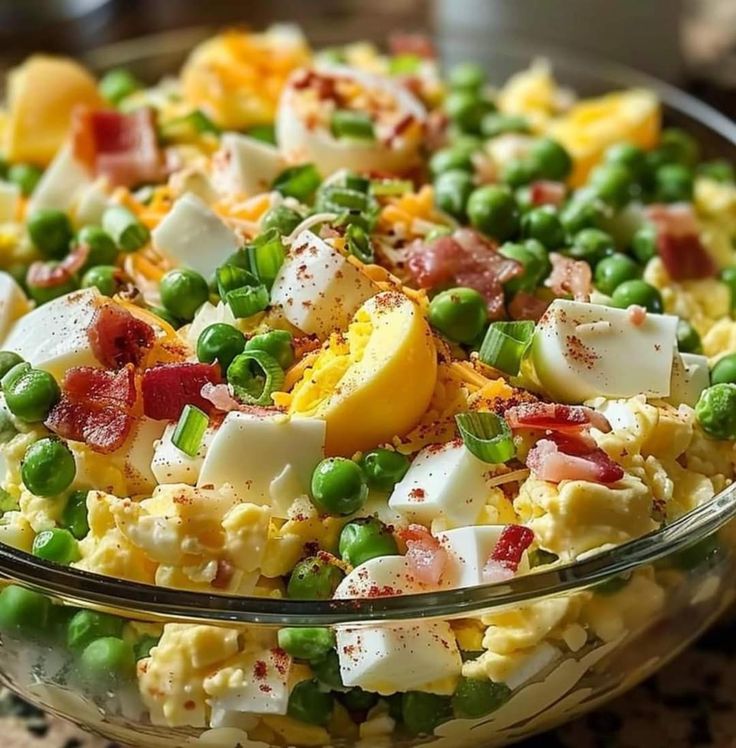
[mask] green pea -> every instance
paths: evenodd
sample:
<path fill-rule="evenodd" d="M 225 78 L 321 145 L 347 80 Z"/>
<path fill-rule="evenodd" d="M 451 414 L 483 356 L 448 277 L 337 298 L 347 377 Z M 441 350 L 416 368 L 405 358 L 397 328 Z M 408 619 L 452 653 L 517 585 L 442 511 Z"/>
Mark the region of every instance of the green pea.
<path fill-rule="evenodd" d="M 311 481 L 311 489 L 312 501 L 320 511 L 330 515 L 341 516 L 353 514 L 363 506 L 367 498 L 368 492 L 367 482 L 359 466 L 352 460 L 340 457 L 333 457 L 321 461 L 314 470 Z"/>
<path fill-rule="evenodd" d="M 590 184 L 596 195 L 605 203 L 615 208 L 620 208 L 630 201 L 634 184 L 634 178 L 632 173 L 627 167 L 620 164 L 608 163 L 598 167 L 591 173 Z"/>
<path fill-rule="evenodd" d="M 657 200 L 668 203 L 692 201 L 694 190 L 694 176 L 692 170 L 680 164 L 666 164 L 657 169 L 655 176 L 655 195 Z"/>
<path fill-rule="evenodd" d="M 113 265 L 98 265 L 87 270 L 82 278 L 81 285 L 82 288 L 88 288 L 95 287 L 105 296 L 111 297 L 121 289 L 122 285 L 122 274 L 119 268 Z"/>
<path fill-rule="evenodd" d="M 616 253 L 604 258 L 596 265 L 594 278 L 597 289 L 602 293 L 610 296 L 620 284 L 626 281 L 640 277 L 640 266 L 626 255 L 621 253 Z"/>
<path fill-rule="evenodd" d="M 548 249 L 553 250 L 560 248 L 565 242 L 565 232 L 555 209 L 551 206 L 542 206 L 528 212 L 521 220 L 521 233 L 524 238 L 536 239 Z"/>
<path fill-rule="evenodd" d="M 116 106 L 123 100 L 135 92 L 142 88 L 141 82 L 129 71 L 123 68 L 117 68 L 107 72 L 101 79 L 99 83 L 99 90 L 102 97 L 112 104 Z"/>
<path fill-rule="evenodd" d="M 474 188 L 473 178 L 468 172 L 458 169 L 454 169 L 441 174 L 434 180 L 434 195 L 435 203 L 438 208 L 459 221 L 463 221 L 466 215 L 466 208 L 467 202 Z"/>
<path fill-rule="evenodd" d="M 472 173 L 474 169 L 472 158 L 472 151 L 466 148 L 454 146 L 449 146 L 434 153 L 430 160 L 429 165 L 432 175 L 436 177 L 446 172 L 459 170 L 465 172 Z"/>
<path fill-rule="evenodd" d="M 374 693 L 368 692 L 358 687 L 352 688 L 345 692 L 338 694 L 337 698 L 345 707 L 350 712 L 359 712 L 363 713 L 368 711 L 378 703 L 379 697 Z"/>
<path fill-rule="evenodd" d="M 73 230 L 68 216 L 64 212 L 53 209 L 38 209 L 29 216 L 27 223 L 27 229 L 32 242 L 44 257 L 52 259 L 61 259 L 68 254 L 70 243 L 73 237 Z"/>
<path fill-rule="evenodd" d="M 736 181 L 736 172 L 733 166 L 729 161 L 722 159 L 719 159 L 700 164 L 697 169 L 698 176 L 726 184 L 734 184 Z"/>
<path fill-rule="evenodd" d="M 318 556 L 312 556 L 301 561 L 293 568 L 287 587 L 287 597 L 291 599 L 314 600 L 326 600 L 331 599 L 344 574 L 337 566 Z"/>
<path fill-rule="evenodd" d="M 47 437 L 37 441 L 28 447 L 21 465 L 21 476 L 24 484 L 29 491 L 37 496 L 46 497 L 52 497 L 63 493 L 73 482 L 76 472 L 76 467 L 74 457 L 64 442 L 54 437 Z"/>
<path fill-rule="evenodd" d="M 632 239 L 631 246 L 631 250 L 636 259 L 644 266 L 654 257 L 658 254 L 658 234 L 656 229 L 652 224 L 647 224 L 636 231 Z"/>
<path fill-rule="evenodd" d="M 68 565 L 80 559 L 80 554 L 77 541 L 67 529 L 54 528 L 40 532 L 35 538 L 32 547 L 32 553 L 39 558 L 63 565 Z"/>
<path fill-rule="evenodd" d="M 29 282 L 27 284 L 27 290 L 29 295 L 38 305 L 42 305 L 48 302 L 72 292 L 78 289 L 79 285 L 76 277 L 70 277 L 66 280 L 59 284 L 51 286 L 39 286 Z M 59 264 L 55 262 L 49 262 L 48 265 L 55 266 Z"/>
<path fill-rule="evenodd" d="M 636 279 L 625 281 L 616 287 L 612 294 L 611 302 L 614 307 L 627 308 L 632 305 L 638 305 L 643 307 L 652 313 L 663 313 L 663 304 L 660 292 L 654 287 L 642 280 Z"/>
<path fill-rule="evenodd" d="M 659 563 L 665 568 L 671 566 L 683 572 L 692 572 L 706 568 L 711 568 L 718 563 L 724 551 L 724 546 L 719 542 L 718 533 L 714 533 L 662 559 Z"/>
<path fill-rule="evenodd" d="M 709 387 L 702 392 L 695 408 L 696 417 L 704 431 L 710 436 L 716 439 L 725 440 L 736 439 L 736 384 L 730 383 L 718 383 Z"/>
<path fill-rule="evenodd" d="M 472 134 L 479 133 L 482 119 L 485 115 L 494 110 L 493 104 L 479 96 L 478 92 L 460 90 L 449 93 L 445 102 L 445 109 L 450 119 L 461 131 Z"/>
<path fill-rule="evenodd" d="M 736 313 L 736 265 L 725 267 L 720 273 L 719 277 L 722 282 L 727 285 L 730 290 L 731 298 L 731 311 Z"/>
<path fill-rule="evenodd" d="M 469 197 L 467 205 L 467 212 L 471 224 L 484 233 L 495 238 L 500 241 L 505 241 L 518 232 L 520 224 L 519 210 L 512 192 L 506 187 L 493 185 L 476 188 Z"/>
<path fill-rule="evenodd" d="M 411 691 L 403 694 L 401 711 L 403 724 L 412 735 L 431 735 L 439 725 L 451 718 L 452 714 L 451 701 L 449 697 L 416 691 Z"/>
<path fill-rule="evenodd" d="M 136 660 L 132 645 L 118 637 L 107 636 L 93 641 L 82 652 L 79 662 L 80 674 L 84 680 L 94 686 L 108 688 L 117 684 L 121 681 L 131 680 L 135 675 L 136 669 Z"/>
<path fill-rule="evenodd" d="M 481 132 L 487 138 L 493 138 L 506 133 L 528 133 L 531 129 L 528 121 L 524 116 L 496 113 L 489 113 L 482 118 L 481 125 Z"/>
<path fill-rule="evenodd" d="M 393 535 L 386 525 L 375 517 L 357 519 L 345 525 L 341 532 L 339 540 L 339 553 L 342 560 L 355 567 L 377 557 L 395 555 L 399 553 L 397 544 Z"/>
<path fill-rule="evenodd" d="M 519 188 L 528 185 L 540 176 L 537 166 L 531 161 L 527 159 L 515 159 L 504 165 L 501 175 L 501 181 L 505 184 L 512 188 Z"/>
<path fill-rule="evenodd" d="M 241 331 L 231 325 L 224 323 L 214 323 L 203 330 L 197 341 L 196 351 L 198 360 L 204 363 L 218 362 L 222 371 L 225 372 L 235 357 L 242 353 L 245 347 L 245 337 Z"/>
<path fill-rule="evenodd" d="M 662 131 L 658 150 L 664 154 L 665 163 L 680 164 L 686 167 L 693 168 L 699 160 L 700 156 L 700 147 L 698 141 L 692 136 L 683 130 L 676 128 L 667 128 Z"/>
<path fill-rule="evenodd" d="M 485 83 L 486 79 L 486 73 L 482 66 L 471 62 L 466 62 L 455 65 L 449 72 L 448 77 L 448 83 L 452 89 L 461 89 L 468 90 L 472 92 L 478 91 Z"/>
<path fill-rule="evenodd" d="M 6 632 L 33 636 L 45 632 L 50 617 L 51 603 L 46 597 L 34 591 L 15 585 L 11 585 L 4 588 L 0 594 L 0 630 Z"/>
<path fill-rule="evenodd" d="M 324 687 L 331 690 L 343 690 L 345 687 L 342 680 L 340 669 L 339 656 L 335 650 L 331 649 L 325 656 L 310 663 L 313 673 L 320 684 Z"/>
<path fill-rule="evenodd" d="M 88 518 L 87 497 L 89 491 L 83 490 L 78 490 L 71 493 L 68 498 L 60 519 L 61 526 L 69 530 L 76 539 L 81 540 L 87 536 L 90 530 Z"/>
<path fill-rule="evenodd" d="M 647 168 L 646 156 L 644 151 L 639 147 L 631 143 L 625 142 L 621 142 L 610 147 L 605 154 L 605 163 L 622 166 L 628 169 L 636 180 L 640 181 L 644 178 Z"/>
<path fill-rule="evenodd" d="M 499 253 L 508 258 L 519 262 L 523 268 L 523 273 L 506 282 L 505 288 L 511 295 L 521 291 L 532 292 L 549 272 L 550 264 L 546 251 L 538 240 L 528 240 L 523 243 L 506 243 L 500 247 Z"/>
<path fill-rule="evenodd" d="M 152 649 L 157 646 L 161 638 L 144 634 L 134 645 L 134 653 L 136 661 L 147 658 L 151 655 Z"/>
<path fill-rule="evenodd" d="M 682 353 L 702 354 L 703 350 L 701 338 L 696 329 L 685 319 L 679 319 L 677 327 L 677 334 L 678 350 Z"/>
<path fill-rule="evenodd" d="M 108 637 L 122 638 L 124 622 L 121 618 L 96 611 L 83 609 L 76 612 L 67 624 L 67 644 L 70 650 L 77 652 L 82 652 L 95 640 Z"/>
<path fill-rule="evenodd" d="M 363 471 L 371 488 L 388 491 L 392 489 L 404 476 L 408 470 L 410 463 L 409 458 L 396 451 L 382 448 L 378 448 L 366 453 L 363 457 L 362 463 Z"/>
<path fill-rule="evenodd" d="M 605 216 L 605 207 L 592 193 L 588 192 L 581 195 L 577 194 L 560 212 L 560 219 L 568 234 L 575 235 L 587 228 L 599 228 Z"/>
<path fill-rule="evenodd" d="M 452 288 L 437 294 L 430 303 L 428 318 L 432 326 L 454 342 L 469 344 L 479 335 L 487 321 L 487 311 L 486 302 L 479 292 L 469 288 Z"/>
<path fill-rule="evenodd" d="M 102 229 L 109 234 L 121 251 L 132 252 L 141 248 L 149 241 L 150 235 L 149 229 L 137 219 L 133 213 L 123 206 L 116 205 L 106 208 L 102 218 Z"/>
<path fill-rule="evenodd" d="M 283 628 L 278 631 L 278 646 L 294 658 L 312 661 L 324 658 L 335 646 L 335 636 L 329 628 Z"/>
<path fill-rule="evenodd" d="M 0 351 L 0 380 L 12 369 L 19 364 L 24 363 L 23 358 L 16 353 L 11 351 Z"/>
<path fill-rule="evenodd" d="M 167 310 L 161 307 L 152 306 L 148 309 L 163 321 L 167 323 L 175 329 L 177 329 L 182 326 L 182 321 L 178 319 L 167 311 Z"/>
<path fill-rule="evenodd" d="M 295 686 L 290 694 L 286 713 L 292 718 L 304 723 L 323 726 L 329 722 L 334 708 L 334 698 L 330 693 L 324 692 L 316 681 L 302 681 Z"/>
<path fill-rule="evenodd" d="M 593 228 L 588 228 L 580 231 L 575 234 L 572 240 L 572 245 L 563 254 L 579 260 L 583 260 L 594 266 L 605 257 L 614 254 L 615 250 L 615 244 L 613 239 L 610 234 L 599 229 Z"/>
<path fill-rule="evenodd" d="M 511 695 L 511 689 L 503 683 L 497 683 L 484 679 L 473 679 L 463 677 L 459 682 L 452 697 L 452 705 L 455 716 L 459 718 L 476 719 L 488 715 L 499 708 L 508 701 Z"/>
<path fill-rule="evenodd" d="M 271 330 L 271 331 L 253 336 L 246 341 L 245 348 L 246 351 L 255 350 L 261 350 L 271 355 L 279 364 L 284 371 L 294 363 L 294 357 L 293 336 L 288 331 L 282 330 Z"/>
<path fill-rule="evenodd" d="M 100 227 L 90 225 L 82 228 L 77 235 L 77 241 L 79 245 L 85 246 L 89 249 L 87 259 L 85 263 L 85 270 L 98 265 L 109 266 L 114 264 L 118 255 L 118 251 L 114 241 L 111 236 Z"/>
<path fill-rule="evenodd" d="M 270 209 L 263 217 L 261 227 L 264 232 L 269 230 L 274 229 L 282 235 L 288 235 L 292 233 L 303 220 L 302 214 L 284 204 L 280 204 Z"/>
<path fill-rule="evenodd" d="M 736 353 L 732 353 L 720 358 L 714 366 L 711 372 L 711 383 L 716 384 L 729 383 L 736 384 Z"/>
<path fill-rule="evenodd" d="M 572 160 L 566 149 L 556 141 L 549 138 L 542 138 L 533 143 L 528 154 L 528 158 L 535 166 L 542 177 L 554 181 L 564 181 L 572 171 Z"/>
<path fill-rule="evenodd" d="M 43 174 L 42 170 L 34 165 L 26 164 L 15 164 L 8 169 L 7 180 L 18 186 L 25 197 L 31 196 Z"/>
<path fill-rule="evenodd" d="M 175 317 L 187 321 L 191 321 L 199 308 L 209 299 L 209 290 L 206 280 L 197 272 L 188 268 L 177 268 L 166 273 L 160 281 L 160 289 L 161 300 L 166 310 Z"/>
<path fill-rule="evenodd" d="M 23 421 L 30 423 L 40 422 L 46 419 L 51 409 L 58 401 L 60 397 L 60 389 L 54 377 L 49 373 L 39 369 L 33 369 L 28 363 L 22 363 L 13 368 L 3 379 L 2 387 L 7 406 L 11 413 Z"/>

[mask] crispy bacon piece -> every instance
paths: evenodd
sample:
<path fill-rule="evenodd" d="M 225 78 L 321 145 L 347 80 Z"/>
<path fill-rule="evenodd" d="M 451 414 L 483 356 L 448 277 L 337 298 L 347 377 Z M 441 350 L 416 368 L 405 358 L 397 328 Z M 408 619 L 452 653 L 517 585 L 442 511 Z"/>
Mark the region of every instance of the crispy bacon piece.
<path fill-rule="evenodd" d="M 530 451 L 527 457 L 526 464 L 539 479 L 559 484 L 562 480 L 581 480 L 591 482 L 607 484 L 616 482 L 624 477 L 624 472 L 620 465 L 614 462 L 603 450 L 597 448 L 585 454 L 566 454 L 556 442 L 549 439 L 541 439 Z"/>
<path fill-rule="evenodd" d="M 407 265 L 418 286 L 422 288 L 437 288 L 448 285 L 470 287 L 482 294 L 486 300 L 489 314 L 492 319 L 502 318 L 504 311 L 504 295 L 503 284 L 524 272 L 521 264 L 498 253 L 496 245 L 476 231 L 466 228 L 455 230 L 452 236 L 440 237 L 429 243 L 418 241 L 411 247 Z"/>
<path fill-rule="evenodd" d="M 49 288 L 62 285 L 73 279 L 74 275 L 84 266 L 89 254 L 89 248 L 85 245 L 77 245 L 61 262 L 55 263 L 37 261 L 31 264 L 27 273 L 26 280 L 31 285 L 42 288 Z"/>
<path fill-rule="evenodd" d="M 62 397 L 50 412 L 45 424 L 53 432 L 64 438 L 86 443 L 92 450 L 105 454 L 116 451 L 123 445 L 135 421 L 130 412 L 136 400 L 135 377 L 134 368 L 130 365 L 115 372 L 89 367 L 76 367 L 67 371 L 62 384 Z"/>
<path fill-rule="evenodd" d="M 533 182 L 530 186 L 530 199 L 532 204 L 536 206 L 551 205 L 558 207 L 563 203 L 566 195 L 566 187 L 564 183 L 546 180 L 540 180 Z"/>
<path fill-rule="evenodd" d="M 446 567 L 448 559 L 446 550 L 442 548 L 438 540 L 423 525 L 411 524 L 408 528 L 399 532 L 399 536 L 404 540 L 407 546 L 406 560 L 410 570 L 417 580 L 425 584 L 434 585 L 438 584 Z"/>
<path fill-rule="evenodd" d="M 75 157 L 87 166 L 97 176 L 106 176 L 112 185 L 130 187 L 146 182 L 159 181 L 164 175 L 164 161 L 158 145 L 153 112 L 148 108 L 142 108 L 130 114 L 124 114 L 114 110 L 94 110 L 87 108 L 78 108 L 72 116 L 72 146 Z"/>
<path fill-rule="evenodd" d="M 587 262 L 570 258 L 552 251 L 549 256 L 552 263 L 552 272 L 545 282 L 545 286 L 549 287 L 555 295 L 560 296 L 572 295 L 575 301 L 589 301 L 592 288 L 592 271 L 590 266 Z"/>
<path fill-rule="evenodd" d="M 490 582 L 506 581 L 516 574 L 524 553 L 534 540 L 534 534 L 531 529 L 521 525 L 508 525 L 503 530 L 483 570 L 483 577 L 485 581 Z"/>
<path fill-rule="evenodd" d="M 201 395 L 203 387 L 207 384 L 217 385 L 221 379 L 219 366 L 215 364 L 193 363 L 173 363 L 160 365 L 147 370 L 143 373 L 142 382 L 143 408 L 145 416 L 157 420 L 177 420 L 187 404 L 193 405 L 208 413 L 213 409 L 213 403 Z"/>
<path fill-rule="evenodd" d="M 611 431 L 611 426 L 603 414 L 585 406 L 573 406 L 553 403 L 535 402 L 520 404 L 508 409 L 505 414 L 506 421 L 512 429 L 525 428 L 540 429 L 561 432 L 579 431 L 592 426 L 605 433 Z"/>
<path fill-rule="evenodd" d="M 411 54 L 427 59 L 435 59 L 437 55 L 434 45 L 429 37 L 423 34 L 416 33 L 394 32 L 389 36 L 388 43 L 389 50 L 392 55 Z"/>
<path fill-rule="evenodd" d="M 135 317 L 119 305 L 112 303 L 105 303 L 98 308 L 87 331 L 88 338 L 94 354 L 100 363 L 107 368 L 120 368 L 128 364 L 139 365 L 147 351 L 154 345 L 155 333 L 151 326 Z"/>
<path fill-rule="evenodd" d="M 539 321 L 546 311 L 550 303 L 524 291 L 519 291 L 514 296 L 508 306 L 508 311 L 511 318 L 515 320 L 528 320 Z"/>

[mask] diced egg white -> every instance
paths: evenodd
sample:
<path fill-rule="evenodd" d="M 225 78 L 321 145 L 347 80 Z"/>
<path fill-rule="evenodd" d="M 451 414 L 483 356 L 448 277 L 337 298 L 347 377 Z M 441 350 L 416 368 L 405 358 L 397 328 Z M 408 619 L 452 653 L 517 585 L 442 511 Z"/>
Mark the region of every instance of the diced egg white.
<path fill-rule="evenodd" d="M 269 489 L 269 495 L 272 512 L 272 516 L 282 519 L 288 517 L 290 509 L 296 499 L 304 495 L 304 485 L 298 473 L 291 464 L 287 464 L 284 468 L 271 482 Z"/>
<path fill-rule="evenodd" d="M 220 149 L 213 159 L 213 172 L 212 179 L 214 187 L 221 193 L 226 195 L 237 194 L 252 196 L 269 190 L 274 180 L 288 165 L 276 147 L 257 139 L 229 131 L 222 136 Z"/>
<path fill-rule="evenodd" d="M 383 596 L 389 596 L 415 594 L 429 590 L 412 573 L 404 556 L 392 555 L 374 558 L 354 568 L 341 582 L 334 594 L 335 599 L 354 599 L 369 598 L 376 595 L 376 590 L 380 590 Z"/>
<path fill-rule="evenodd" d="M 96 311 L 101 304 L 106 303 L 95 287 L 68 294 L 48 302 L 20 318 L 11 328 L 2 346 L 4 350 L 14 351 L 35 367 L 44 369 L 60 380 L 68 369 L 79 366 L 99 366 L 90 346 L 87 331 Z"/>
<path fill-rule="evenodd" d="M 668 401 L 674 405 L 684 404 L 694 407 L 698 400 L 702 391 L 710 385 L 710 370 L 707 357 L 702 355 L 685 353 L 676 353 L 673 362 L 671 383 Z"/>
<path fill-rule="evenodd" d="M 20 189 L 17 185 L 4 181 L 0 181 L 0 223 L 12 222 L 16 220 L 17 211 L 20 201 L 21 194 Z"/>
<path fill-rule="evenodd" d="M 272 287 L 271 302 L 291 324 L 304 332 L 316 334 L 324 340 L 332 330 L 346 328 L 355 312 L 368 299 L 378 291 L 368 277 L 340 253 L 310 231 L 305 230 L 296 237 Z"/>
<path fill-rule="evenodd" d="M 485 477 L 490 467 L 470 453 L 459 440 L 441 445 L 432 445 L 419 452 L 403 479 L 396 485 L 389 499 L 389 506 L 412 522 L 430 525 L 435 518 L 442 517 L 454 528 L 474 524 L 489 493 Z"/>
<path fill-rule="evenodd" d="M 129 493 L 134 494 L 146 493 L 152 491 L 156 484 L 156 478 L 152 470 L 152 463 L 155 445 L 162 437 L 165 426 L 165 422 L 144 417 L 139 419 L 123 447 L 118 452 L 111 454 L 111 459 L 117 459 L 121 461 Z"/>
<path fill-rule="evenodd" d="M 543 642 L 525 652 L 516 652 L 509 655 L 495 655 L 503 664 L 498 668 L 494 668 L 494 674 L 513 691 L 533 679 L 556 661 L 562 657 L 561 651 L 547 642 Z M 494 657 L 494 653 L 487 653 L 484 658 Z"/>
<path fill-rule="evenodd" d="M 538 325 L 532 343 L 532 359 L 537 378 L 547 393 L 556 400 L 577 403 L 600 396 L 611 398 L 630 397 L 641 393 L 656 397 L 669 396 L 673 356 L 676 344 L 677 317 L 647 313 L 642 323 L 636 324 L 634 315 L 628 310 L 559 299 L 552 303 Z"/>
<path fill-rule="evenodd" d="M 179 483 L 194 486 L 197 482 L 206 453 L 214 436 L 215 431 L 212 427 L 207 429 L 199 449 L 195 456 L 188 455 L 173 444 L 172 437 L 176 428 L 176 424 L 168 424 L 160 440 L 156 443 L 150 467 L 157 484 L 174 484 Z"/>
<path fill-rule="evenodd" d="M 108 206 L 109 202 L 109 198 L 106 180 L 104 179 L 98 179 L 84 187 L 78 192 L 74 211 L 74 215 L 76 223 L 81 226 L 92 225 L 101 225 L 103 214 Z"/>
<path fill-rule="evenodd" d="M 152 232 L 152 240 L 156 249 L 169 256 L 177 263 L 191 268 L 207 277 L 233 253 L 237 250 L 241 243 L 237 235 L 197 196 L 189 193 L 179 198 L 166 216 Z"/>
<path fill-rule="evenodd" d="M 0 340 L 5 338 L 14 322 L 29 311 L 30 305 L 25 295 L 20 287 L 12 276 L 4 272 L 0 272 Z"/>
<path fill-rule="evenodd" d="M 234 411 L 229 413 L 213 437 L 202 466 L 197 485 L 201 487 L 211 486 L 218 488 L 224 484 L 230 484 L 241 499 L 254 503 L 267 504 L 270 500 L 270 488 L 273 480 L 282 473 L 286 465 L 292 465 L 298 477 L 304 493 L 308 488 L 313 470 L 324 455 L 325 431 L 325 422 L 319 419 L 303 418 L 289 418 L 281 414 L 262 416 Z"/>
<path fill-rule="evenodd" d="M 92 178 L 86 167 L 74 157 L 71 147 L 67 144 L 60 149 L 44 173 L 30 198 L 28 206 L 28 215 L 40 209 L 55 209 L 68 212 L 83 189 L 92 183 Z"/>

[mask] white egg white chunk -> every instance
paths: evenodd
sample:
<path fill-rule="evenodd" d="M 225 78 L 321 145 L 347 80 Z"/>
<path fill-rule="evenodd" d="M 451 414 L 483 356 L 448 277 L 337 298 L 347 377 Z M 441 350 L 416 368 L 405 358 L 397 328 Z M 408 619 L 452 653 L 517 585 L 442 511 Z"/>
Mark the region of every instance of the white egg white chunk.
<path fill-rule="evenodd" d="M 134 494 L 146 493 L 153 490 L 157 482 L 152 467 L 155 445 L 162 437 L 166 423 L 144 417 L 137 421 L 130 435 L 121 449 L 111 455 L 111 459 L 117 459 L 121 461 L 129 493 Z"/>
<path fill-rule="evenodd" d="M 387 595 L 415 594 L 428 591 L 428 587 L 422 584 L 412 573 L 404 556 L 396 555 L 373 558 L 354 568 L 339 584 L 334 594 L 335 599 L 357 599 L 371 597 L 374 590 L 379 589 Z"/>
<path fill-rule="evenodd" d="M 241 243 L 237 235 L 197 196 L 187 193 L 177 200 L 164 218 L 152 232 L 152 240 L 156 249 L 169 256 L 178 264 L 191 268 L 207 277 L 233 253 L 238 249 Z"/>
<path fill-rule="evenodd" d="M 279 104 L 276 121 L 276 133 L 279 149 L 289 162 L 313 162 L 324 177 L 343 169 L 361 172 L 379 171 L 395 174 L 405 173 L 417 164 L 423 136 L 417 129 L 402 136 L 382 141 L 380 137 L 368 141 L 334 137 L 328 123 L 315 123 L 298 107 L 298 98 L 304 94 L 298 83 L 305 75 L 305 71 L 297 71 L 284 88 Z M 420 101 L 404 87 L 387 77 L 340 66 L 320 66 L 314 70 L 315 75 L 346 79 L 385 98 L 393 99 L 400 114 L 423 124 L 426 117 L 426 110 Z"/>
<path fill-rule="evenodd" d="M 14 322 L 29 311 L 30 305 L 24 293 L 13 277 L 9 274 L 5 272 L 0 272 L 0 340 L 4 340 Z"/>
<path fill-rule="evenodd" d="M 470 453 L 459 439 L 445 444 L 426 447 L 418 453 L 405 476 L 395 487 L 389 499 L 389 507 L 403 515 L 411 522 L 416 522 L 429 526 L 435 518 L 442 517 L 453 527 L 469 526 L 476 521 L 488 494 L 486 479 L 490 466 Z"/>
<path fill-rule="evenodd" d="M 356 311 L 366 300 L 377 293 L 377 289 L 366 275 L 343 255 L 310 231 L 306 230 L 297 236 L 274 282 L 271 292 L 271 302 L 291 324 L 306 333 L 314 333 L 324 340 L 334 329 L 345 329 Z"/>
<path fill-rule="evenodd" d="M 102 221 L 102 216 L 109 204 L 109 197 L 105 178 L 100 178 L 82 188 L 79 192 L 75 203 L 74 216 L 76 223 L 81 226 L 90 225 L 101 225 Z"/>
<path fill-rule="evenodd" d="M 251 196 L 268 191 L 275 179 L 289 165 L 276 147 L 257 139 L 234 132 L 228 132 L 222 136 L 220 149 L 213 158 L 212 184 L 219 193 L 226 195 L 240 195 Z"/>
<path fill-rule="evenodd" d="M 35 367 L 46 370 L 60 380 L 68 369 L 80 366 L 100 366 L 95 358 L 88 338 L 87 331 L 98 308 L 104 303 L 111 303 L 102 296 L 96 288 L 72 292 L 46 303 L 20 318 L 11 328 L 2 346 L 4 350 L 14 351 Z"/>
<path fill-rule="evenodd" d="M 629 397 L 640 394 L 656 397 L 667 397 L 670 393 L 673 355 L 676 347 L 677 316 L 647 313 L 639 325 L 632 310 L 606 307 L 587 303 L 557 299 L 550 306 L 538 324 L 532 343 L 531 354 L 536 375 L 544 390 L 555 400 L 571 403 L 578 403 L 600 396 L 610 398 Z"/>
<path fill-rule="evenodd" d="M 213 486 L 217 489 L 224 484 L 230 484 L 239 498 L 252 503 L 267 504 L 270 500 L 270 488 L 272 481 L 282 473 L 286 465 L 291 465 L 298 476 L 304 493 L 308 490 L 313 470 L 324 455 L 325 433 L 325 422 L 319 419 L 303 418 L 290 418 L 281 414 L 264 416 L 234 411 L 228 414 L 212 439 L 201 469 L 197 485 L 201 487 Z"/>
<path fill-rule="evenodd" d="M 20 201 L 21 193 L 19 186 L 10 182 L 0 181 L 0 223 L 15 222 L 17 211 Z"/>
<path fill-rule="evenodd" d="M 188 455 L 173 444 L 172 437 L 176 428 L 176 424 L 168 424 L 165 429 L 161 438 L 155 445 L 150 468 L 158 484 L 174 484 L 179 483 L 194 486 L 197 482 L 207 451 L 215 433 L 215 428 L 208 428 L 205 432 L 200 448 L 195 456 Z"/>
<path fill-rule="evenodd" d="M 707 357 L 699 354 L 681 353 L 676 353 L 674 357 L 670 390 L 668 401 L 674 405 L 684 404 L 694 407 L 698 400 L 702 391 L 710 385 L 710 370 Z"/>
<path fill-rule="evenodd" d="M 542 642 L 529 650 L 524 652 L 516 652 L 509 655 L 495 655 L 491 653 L 484 654 L 486 658 L 495 656 L 506 661 L 503 676 L 503 681 L 512 691 L 530 681 L 562 657 L 562 652 L 557 648 L 546 642 Z"/>
<path fill-rule="evenodd" d="M 91 184 L 93 180 L 85 165 L 75 159 L 70 145 L 67 144 L 60 149 L 42 176 L 29 200 L 28 209 L 28 216 L 40 209 L 55 209 L 68 212 L 74 204 L 80 192 Z"/>

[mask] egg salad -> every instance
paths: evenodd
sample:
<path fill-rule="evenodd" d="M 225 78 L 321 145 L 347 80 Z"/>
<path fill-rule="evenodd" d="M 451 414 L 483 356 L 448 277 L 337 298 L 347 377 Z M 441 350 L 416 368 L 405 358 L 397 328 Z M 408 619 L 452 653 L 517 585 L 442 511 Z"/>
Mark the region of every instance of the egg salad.
<path fill-rule="evenodd" d="M 736 474 L 736 178 L 727 161 L 704 162 L 691 134 L 664 126 L 657 96 L 641 88 L 578 101 L 541 61 L 494 89 L 479 66 L 468 62 L 443 73 L 427 39 L 402 38 L 386 53 L 362 43 L 317 52 L 291 27 L 262 32 L 228 31 L 193 49 L 179 76 L 148 87 L 125 69 L 110 70 L 99 80 L 72 60 L 35 55 L 10 73 L 0 130 L 0 542 L 46 562 L 123 581 L 209 595 L 313 601 L 365 600 L 490 585 L 576 562 L 659 530 L 724 491 Z M 148 724 L 196 735 L 206 729 L 237 729 L 259 745 L 311 745 L 431 735 L 451 720 L 479 720 L 502 709 L 519 690 L 600 644 L 615 648 L 658 620 L 670 581 L 687 570 L 681 565 L 611 578 L 593 589 L 464 618 L 316 628 L 134 624 L 102 612 L 64 606 L 14 584 L 0 591 L 0 634 L 36 640 L 53 632 L 81 690 L 94 696 L 133 692 Z"/>

